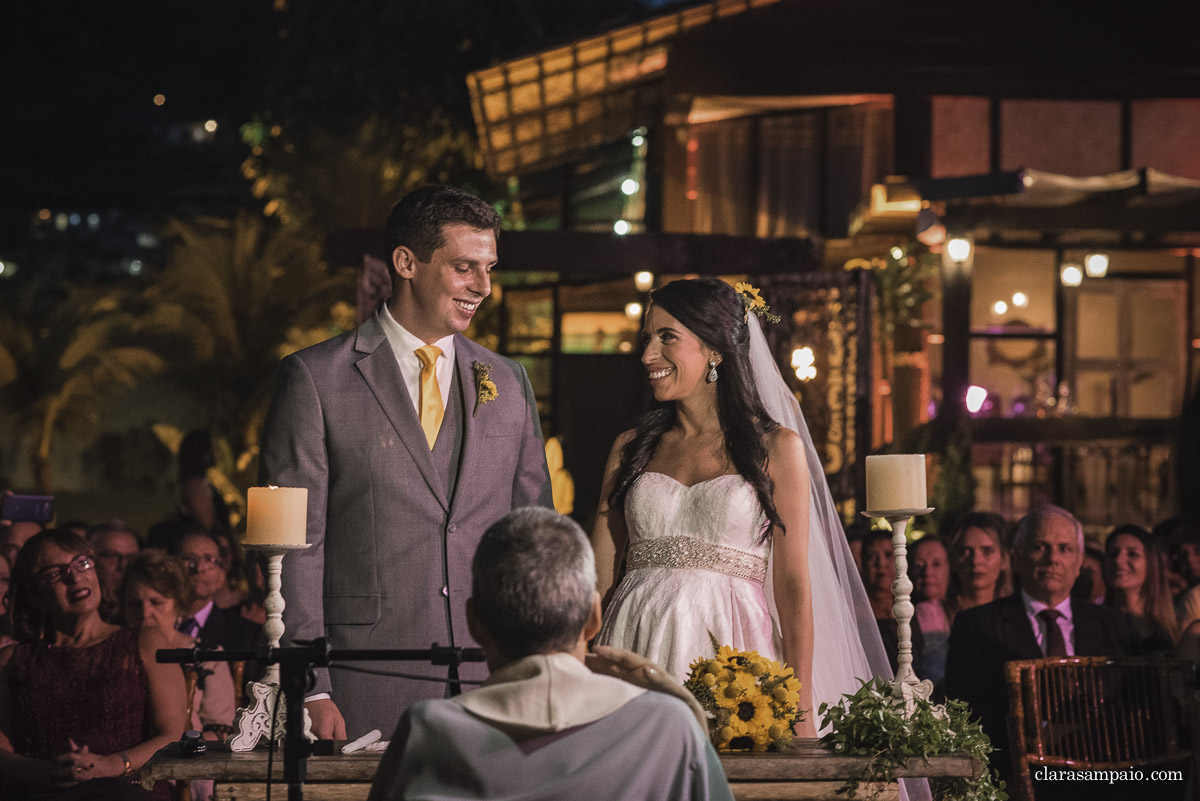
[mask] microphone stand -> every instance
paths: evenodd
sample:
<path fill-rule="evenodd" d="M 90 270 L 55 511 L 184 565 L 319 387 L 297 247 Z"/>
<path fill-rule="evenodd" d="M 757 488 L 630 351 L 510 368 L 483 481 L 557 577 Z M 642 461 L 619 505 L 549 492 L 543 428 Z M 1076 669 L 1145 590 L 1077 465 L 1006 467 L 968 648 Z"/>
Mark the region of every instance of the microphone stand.
<path fill-rule="evenodd" d="M 258 649 L 228 651 L 196 648 L 186 649 L 161 649 L 156 652 L 156 661 L 160 663 L 192 664 L 202 662 L 229 662 L 254 660 L 264 665 L 278 664 L 280 671 L 280 690 L 286 697 L 286 718 L 284 742 L 284 778 L 288 786 L 288 801 L 303 801 L 303 786 L 306 776 L 307 759 L 312 753 L 312 747 L 304 735 L 304 696 L 309 686 L 309 670 L 315 666 L 327 667 L 334 661 L 418 661 L 447 666 L 452 696 L 459 694 L 458 665 L 464 662 L 484 662 L 482 649 L 434 645 L 429 649 L 333 649 L 324 637 L 311 641 L 281 647 L 268 645 Z"/>

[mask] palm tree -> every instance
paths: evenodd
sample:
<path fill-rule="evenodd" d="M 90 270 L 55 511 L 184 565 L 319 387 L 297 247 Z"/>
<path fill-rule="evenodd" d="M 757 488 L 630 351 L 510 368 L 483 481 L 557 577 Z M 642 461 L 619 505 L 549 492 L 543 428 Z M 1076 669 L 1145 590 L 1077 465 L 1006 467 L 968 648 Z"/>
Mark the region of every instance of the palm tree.
<path fill-rule="evenodd" d="M 44 493 L 52 492 L 51 448 L 56 433 L 82 434 L 99 423 L 103 402 L 142 379 L 162 371 L 165 360 L 144 344 L 162 332 L 164 319 L 156 315 L 137 317 L 122 309 L 116 291 L 65 290 L 43 311 L 27 296 L 0 313 L 0 413 L 9 421 L 14 441 L 34 440 L 30 456 L 37 491 Z"/>
<path fill-rule="evenodd" d="M 248 136 L 254 147 L 242 167 L 243 176 L 252 181 L 252 193 L 264 201 L 264 212 L 287 225 L 328 232 L 378 227 L 386 220 L 394 202 L 411 190 L 430 183 L 475 184 L 486 180 L 475 164 L 478 157 L 470 133 L 459 129 L 442 114 L 423 115 L 418 123 L 406 123 L 371 115 L 356 126 L 338 125 L 336 130 L 318 126 L 306 127 L 282 139 L 263 135 L 259 125 Z"/>
<path fill-rule="evenodd" d="M 165 233 L 176 241 L 166 268 L 145 292 L 143 313 L 173 320 L 172 332 L 158 343 L 182 386 L 211 409 L 211 429 L 219 448 L 228 447 L 233 469 L 249 479 L 258 448 L 258 437 L 273 388 L 274 368 L 282 357 L 303 344 L 330 337 L 355 325 L 346 301 L 353 299 L 354 269 L 331 272 L 321 260 L 319 244 L 296 228 L 284 226 L 255 214 L 243 213 L 231 220 L 204 218 L 191 221 L 171 220 Z"/>

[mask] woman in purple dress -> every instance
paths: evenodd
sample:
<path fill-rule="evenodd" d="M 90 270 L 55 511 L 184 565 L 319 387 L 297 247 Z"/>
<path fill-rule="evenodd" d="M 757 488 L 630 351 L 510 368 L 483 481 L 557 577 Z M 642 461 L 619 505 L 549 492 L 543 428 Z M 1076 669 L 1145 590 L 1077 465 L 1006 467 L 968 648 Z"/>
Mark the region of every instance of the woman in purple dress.
<path fill-rule="evenodd" d="M 155 650 L 170 646 L 161 632 L 149 626 L 137 632 L 112 625 L 99 618 L 101 595 L 91 547 L 83 538 L 64 530 L 47 530 L 32 537 L 20 552 L 12 573 L 12 611 L 18 644 L 0 652 L 0 774 L 5 780 L 0 793 L 7 797 L 39 797 L 71 799 L 134 798 L 145 794 L 129 780 L 152 754 L 181 735 L 185 728 L 185 693 L 182 673 L 173 665 L 155 663 Z"/>

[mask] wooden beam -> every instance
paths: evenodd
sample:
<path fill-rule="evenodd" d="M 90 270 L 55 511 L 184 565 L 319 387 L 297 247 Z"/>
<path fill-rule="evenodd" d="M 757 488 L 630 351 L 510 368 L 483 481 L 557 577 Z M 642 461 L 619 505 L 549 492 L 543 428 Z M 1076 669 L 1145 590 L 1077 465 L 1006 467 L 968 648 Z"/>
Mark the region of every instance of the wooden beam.
<path fill-rule="evenodd" d="M 622 236 L 606 233 L 559 231 L 505 231 L 500 235 L 500 270 L 541 271 L 559 272 L 564 278 L 574 275 L 618 276 L 644 270 L 659 274 L 791 274 L 811 272 L 822 268 L 821 247 L 811 239 L 789 238 L 766 239 L 715 235 L 648 233 Z"/>

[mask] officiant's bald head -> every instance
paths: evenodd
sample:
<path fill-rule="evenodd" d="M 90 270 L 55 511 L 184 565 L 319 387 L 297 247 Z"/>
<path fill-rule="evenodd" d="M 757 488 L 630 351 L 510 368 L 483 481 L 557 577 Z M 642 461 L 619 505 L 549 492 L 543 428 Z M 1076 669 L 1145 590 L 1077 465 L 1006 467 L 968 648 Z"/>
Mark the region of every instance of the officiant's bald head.
<path fill-rule="evenodd" d="M 585 532 L 570 518 L 541 507 L 529 507 L 513 511 L 491 526 L 482 537 L 472 561 L 472 598 L 468 600 L 467 613 L 472 635 L 483 647 L 491 669 L 533 654 L 564 652 L 583 658 L 587 643 L 600 629 L 600 610 L 593 551 Z"/>

